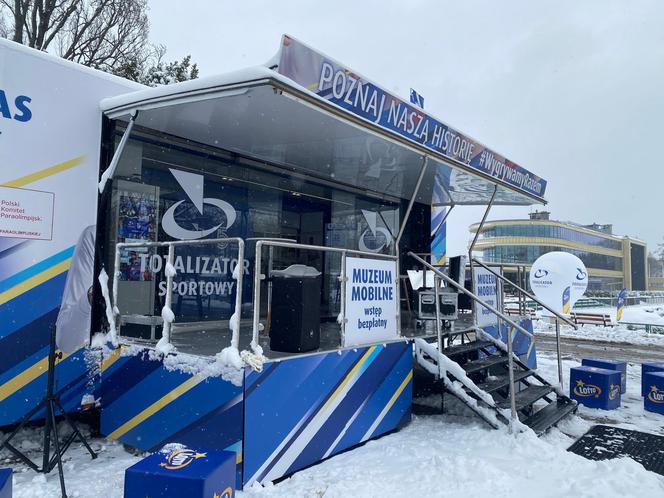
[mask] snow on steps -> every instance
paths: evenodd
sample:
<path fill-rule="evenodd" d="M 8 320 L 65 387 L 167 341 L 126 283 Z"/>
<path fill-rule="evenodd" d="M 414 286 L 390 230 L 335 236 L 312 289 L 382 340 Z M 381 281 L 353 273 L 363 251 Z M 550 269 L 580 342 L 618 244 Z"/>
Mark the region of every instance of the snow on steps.
<path fill-rule="evenodd" d="M 505 426 L 509 423 L 509 414 L 505 411 L 498 408 L 492 396 L 479 388 L 466 374 L 465 370 L 457 363 L 438 351 L 437 347 L 420 338 L 416 338 L 414 342 L 417 361 L 423 368 L 433 375 L 438 376 L 443 380 L 446 389 L 459 399 L 495 429 Z M 520 432 L 528 428 L 517 421 L 514 428 Z M 474 398 L 467 393 L 464 387 L 470 390 L 478 399 Z M 455 377 L 456 381 L 451 380 L 448 376 L 448 372 Z M 437 364 L 428 360 L 426 356 L 436 360 Z"/>

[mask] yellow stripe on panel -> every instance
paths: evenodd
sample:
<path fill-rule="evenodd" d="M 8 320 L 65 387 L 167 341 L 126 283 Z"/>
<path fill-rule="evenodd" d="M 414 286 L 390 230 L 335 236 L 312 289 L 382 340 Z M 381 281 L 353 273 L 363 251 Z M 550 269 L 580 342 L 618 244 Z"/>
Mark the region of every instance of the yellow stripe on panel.
<path fill-rule="evenodd" d="M 169 404 L 193 388 L 205 379 L 203 376 L 197 375 L 192 377 L 149 406 L 145 409 L 113 431 L 108 437 L 112 439 L 117 439 L 131 430 Z"/>
<path fill-rule="evenodd" d="M 0 305 L 4 304 L 14 298 L 34 288 L 52 278 L 68 270 L 71 263 L 71 258 L 70 258 L 20 283 L 0 294 Z"/>
<path fill-rule="evenodd" d="M 412 368 L 394 393 L 381 413 L 380 418 L 384 417 L 385 414 L 389 411 L 408 384 L 412 379 L 413 373 Z"/>
<path fill-rule="evenodd" d="M 330 404 L 332 404 L 341 391 L 342 392 L 345 386 L 354 376 L 357 372 L 370 357 L 377 346 L 371 346 L 365 353 L 357 364 L 352 369 L 323 406 L 319 413 L 324 413 Z"/>
<path fill-rule="evenodd" d="M 365 434 L 361 440 L 364 441 L 371 437 L 384 418 L 402 393 L 408 384 L 412 379 L 413 375 L 413 371 L 411 368 L 408 373 L 402 382 L 395 391 L 392 396 L 383 409 L 374 421 L 371 426 Z"/>
<path fill-rule="evenodd" d="M 122 349 L 118 348 L 112 352 L 107 358 L 102 361 L 101 370 L 103 372 L 104 372 L 121 357 L 121 350 Z"/>
<path fill-rule="evenodd" d="M 47 372 L 48 368 L 48 357 L 45 357 L 8 381 L 0 386 L 0 402 L 4 400 L 22 388 L 36 379 L 43 374 Z M 62 357 L 57 363 L 61 362 L 70 355 L 63 352 Z"/>
<path fill-rule="evenodd" d="M 0 186 L 13 187 L 22 187 L 29 184 L 50 176 L 54 175 L 72 168 L 81 164 L 85 158 L 83 155 L 69 160 L 41 170 L 35 172 L 19 178 L 15 180 L 0 184 Z"/>

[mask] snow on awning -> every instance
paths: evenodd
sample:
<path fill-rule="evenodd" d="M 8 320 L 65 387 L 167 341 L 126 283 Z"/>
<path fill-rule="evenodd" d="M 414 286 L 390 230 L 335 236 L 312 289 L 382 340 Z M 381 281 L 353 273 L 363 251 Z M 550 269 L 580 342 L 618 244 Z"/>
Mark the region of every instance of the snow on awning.
<path fill-rule="evenodd" d="M 417 197 L 419 202 L 440 205 L 486 205 L 497 188 L 495 205 L 530 205 L 543 199 L 434 152 L 356 116 L 318 96 L 286 77 L 266 67 L 256 67 L 240 71 L 136 92 L 103 100 L 100 107 L 109 118 L 126 121 L 135 111 L 139 112 L 135 123 L 137 127 L 230 151 L 279 166 L 285 169 L 362 189 L 374 194 L 409 200 L 413 195 L 419 174 L 426 160 L 427 172 Z"/>

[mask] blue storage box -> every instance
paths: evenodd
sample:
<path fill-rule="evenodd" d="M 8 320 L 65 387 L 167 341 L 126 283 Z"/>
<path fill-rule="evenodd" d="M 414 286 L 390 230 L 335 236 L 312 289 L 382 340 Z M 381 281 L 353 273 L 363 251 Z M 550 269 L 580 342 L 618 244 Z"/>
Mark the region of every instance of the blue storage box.
<path fill-rule="evenodd" d="M 214 496 L 222 498 L 233 498 L 236 479 L 236 453 L 226 451 L 209 451 L 182 447 L 168 451 L 164 451 L 150 455 L 126 470 L 124 498 L 158 498 L 176 497 L 191 498 L 209 498 Z"/>
<path fill-rule="evenodd" d="M 0 498 L 12 498 L 12 486 L 13 480 L 12 473 L 12 469 L 6 468 L 2 468 L 0 471 Z"/>
<path fill-rule="evenodd" d="M 583 366 L 579 367 L 571 368 L 570 375 L 570 398 L 571 398 L 590 408 L 597 408 L 607 410 L 611 410 L 620 407 L 621 399 L 620 384 L 621 386 L 621 375 L 618 371 L 589 366 Z"/>
<path fill-rule="evenodd" d="M 645 378 L 646 374 L 650 372 L 664 372 L 664 362 L 652 362 L 648 363 L 643 363 L 642 366 L 641 378 L 642 382 L 642 386 L 641 395 L 645 397 L 647 395 L 649 387 L 646 383 Z"/>
<path fill-rule="evenodd" d="M 609 370 L 615 370 L 621 372 L 621 394 L 626 394 L 626 384 L 627 362 L 622 360 L 615 360 L 595 358 L 585 358 L 581 361 L 583 366 L 592 366 Z"/>
<path fill-rule="evenodd" d="M 643 378 L 643 380 L 648 387 L 647 389 L 646 396 L 644 396 L 644 409 L 648 411 L 657 413 L 664 414 L 664 372 L 651 372 L 646 373 Z"/>

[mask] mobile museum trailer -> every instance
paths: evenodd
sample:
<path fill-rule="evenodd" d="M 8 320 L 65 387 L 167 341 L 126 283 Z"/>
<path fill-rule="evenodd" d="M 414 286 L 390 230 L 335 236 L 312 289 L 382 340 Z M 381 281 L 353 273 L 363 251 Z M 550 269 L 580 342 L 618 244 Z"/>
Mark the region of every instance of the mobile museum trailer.
<path fill-rule="evenodd" d="M 456 206 L 528 205 L 543 202 L 547 182 L 299 41 L 285 35 L 278 55 L 264 66 L 157 88 L 145 88 L 0 40 L 0 199 L 0 425 L 14 425 L 42 396 L 49 325 L 57 323 L 58 345 L 65 355 L 57 366 L 57 386 L 68 411 L 96 402 L 102 434 L 142 450 L 156 450 L 170 442 L 237 453 L 237 487 L 271 481 L 407 424 L 412 416 L 414 376 L 430 376 L 494 427 L 521 421 L 541 433 L 577 406 L 533 370 L 534 346 L 530 319 L 503 314 L 503 284 L 526 292 L 480 261 L 455 258 L 445 266 L 445 217 Z M 546 400 L 547 408 L 534 411 L 536 400 Z M 464 279 L 467 262 L 474 278 Z"/>

